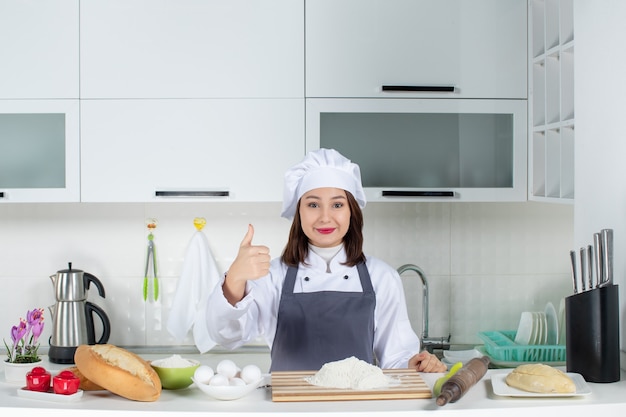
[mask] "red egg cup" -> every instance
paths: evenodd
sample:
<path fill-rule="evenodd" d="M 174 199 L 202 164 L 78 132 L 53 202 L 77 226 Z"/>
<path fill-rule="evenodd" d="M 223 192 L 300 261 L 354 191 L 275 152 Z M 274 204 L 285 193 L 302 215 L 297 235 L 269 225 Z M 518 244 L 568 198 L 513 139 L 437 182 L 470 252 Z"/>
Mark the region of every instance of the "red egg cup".
<path fill-rule="evenodd" d="M 65 370 L 67 371 L 62 371 L 57 375 L 53 377 L 53 390 L 55 394 L 68 395 L 74 394 L 79 390 L 80 380 L 73 372 Z"/>
<path fill-rule="evenodd" d="M 27 373 L 26 378 L 26 388 L 31 391 L 47 392 L 50 389 L 51 375 L 45 368 L 41 367 L 35 367 Z"/>

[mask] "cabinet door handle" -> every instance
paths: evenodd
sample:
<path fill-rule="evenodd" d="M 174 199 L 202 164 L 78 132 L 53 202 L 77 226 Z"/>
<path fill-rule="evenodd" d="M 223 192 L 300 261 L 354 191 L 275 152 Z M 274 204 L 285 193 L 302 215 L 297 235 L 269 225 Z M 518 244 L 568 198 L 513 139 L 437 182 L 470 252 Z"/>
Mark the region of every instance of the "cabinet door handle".
<path fill-rule="evenodd" d="M 201 190 L 199 191 L 155 191 L 155 197 L 229 197 L 229 191 L 213 190 Z"/>
<path fill-rule="evenodd" d="M 5 193 L 4 192 L 0 192 L 0 199 L 6 198 L 5 197 Z"/>
<path fill-rule="evenodd" d="M 399 92 L 455 92 L 455 85 L 382 85 L 382 91 Z"/>
<path fill-rule="evenodd" d="M 409 191 L 387 190 L 382 190 L 382 197 L 441 197 L 446 198 L 455 197 L 455 191 Z"/>

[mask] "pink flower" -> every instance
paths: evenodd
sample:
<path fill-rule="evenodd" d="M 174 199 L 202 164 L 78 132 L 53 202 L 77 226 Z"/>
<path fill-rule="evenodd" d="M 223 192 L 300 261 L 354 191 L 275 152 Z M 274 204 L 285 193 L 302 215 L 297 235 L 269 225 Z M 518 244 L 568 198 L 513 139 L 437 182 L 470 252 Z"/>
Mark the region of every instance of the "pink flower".
<path fill-rule="evenodd" d="M 39 308 L 40 309 L 35 309 L 27 311 L 27 321 L 30 327 L 31 326 L 36 322 L 44 320 L 43 319 L 43 309 Z"/>
<path fill-rule="evenodd" d="M 44 322 L 43 309 L 40 308 L 27 311 L 26 320 L 21 318 L 18 326 L 12 326 L 11 331 L 12 347 L 5 342 L 4 343 L 7 350 L 8 362 L 15 363 L 33 363 L 41 360 L 38 355 L 39 344 L 37 342 L 44 329 Z"/>
<path fill-rule="evenodd" d="M 11 330 L 11 337 L 15 346 L 27 333 L 28 332 L 27 325 L 26 321 L 24 319 L 20 318 L 20 324 L 17 326 L 13 326 Z"/>
<path fill-rule="evenodd" d="M 27 315 L 28 325 L 32 332 L 33 338 L 31 343 L 36 344 L 39 337 L 43 331 L 44 325 L 43 309 L 42 308 L 28 311 Z"/>

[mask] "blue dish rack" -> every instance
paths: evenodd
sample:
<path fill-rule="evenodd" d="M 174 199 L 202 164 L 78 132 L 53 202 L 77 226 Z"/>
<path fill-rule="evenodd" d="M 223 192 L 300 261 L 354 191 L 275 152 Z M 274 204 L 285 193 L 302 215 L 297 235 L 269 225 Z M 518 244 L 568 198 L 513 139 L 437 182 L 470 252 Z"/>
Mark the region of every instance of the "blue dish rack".
<path fill-rule="evenodd" d="M 531 363 L 546 362 L 565 362 L 566 358 L 566 349 L 565 345 L 520 345 L 515 342 L 516 331 L 484 331 L 477 334 L 484 343 L 485 350 L 491 358 L 504 362 L 527 362 Z"/>

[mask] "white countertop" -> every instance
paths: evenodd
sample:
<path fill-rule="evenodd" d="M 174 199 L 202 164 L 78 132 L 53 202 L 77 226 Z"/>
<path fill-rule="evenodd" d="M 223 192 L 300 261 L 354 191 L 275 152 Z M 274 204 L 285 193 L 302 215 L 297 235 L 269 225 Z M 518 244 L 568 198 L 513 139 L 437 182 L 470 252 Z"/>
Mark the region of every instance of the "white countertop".
<path fill-rule="evenodd" d="M 553 416 L 557 413 L 566 412 L 570 409 L 579 415 L 585 412 L 599 412 L 605 415 L 624 415 L 626 411 L 626 373 L 622 373 L 621 381 L 608 384 L 589 383 L 591 394 L 584 396 L 560 398 L 519 398 L 498 396 L 493 393 L 490 379 L 494 374 L 511 372 L 506 369 L 493 369 L 458 402 L 438 407 L 433 399 L 406 400 L 307 402 L 274 403 L 271 399 L 271 388 L 265 387 L 257 389 L 247 397 L 232 401 L 221 401 L 210 398 L 193 385 L 186 389 L 173 391 L 165 390 L 157 402 L 133 402 L 105 391 L 97 392 L 85 392 L 77 402 L 61 403 L 18 397 L 17 392 L 19 385 L 5 382 L 3 370 L 0 379 L 0 408 L 2 415 L 55 416 L 69 417 L 88 414 L 93 417 L 108 415 L 114 412 L 116 416 L 138 416 L 157 412 L 162 415 L 208 416 L 217 415 L 260 417 L 280 415 L 289 416 L 323 413 L 327 416 L 373 416 L 383 412 L 387 414 L 415 416 L 415 411 L 436 412 L 441 416 L 461 416 L 465 417 L 508 416 Z M 230 358 L 238 365 L 256 364 L 266 371 L 269 365 L 269 354 L 265 352 L 248 353 L 210 353 L 202 355 L 186 354 L 182 356 L 214 367 L 221 359 Z M 441 374 L 422 374 L 425 381 L 431 386 Z M 63 369 L 64 365 L 52 364 L 46 361 L 43 366 L 52 372 Z M 148 360 L 163 358 L 170 354 L 146 354 L 141 356 Z"/>

